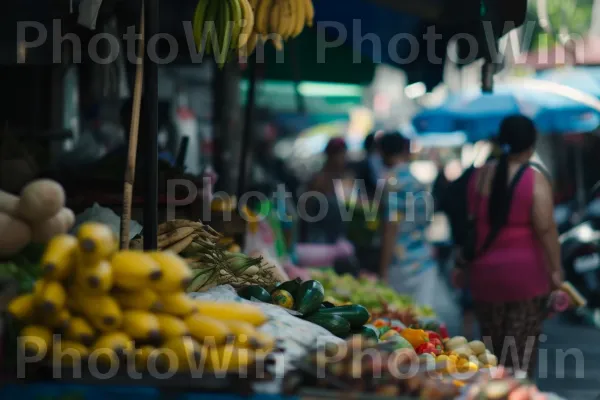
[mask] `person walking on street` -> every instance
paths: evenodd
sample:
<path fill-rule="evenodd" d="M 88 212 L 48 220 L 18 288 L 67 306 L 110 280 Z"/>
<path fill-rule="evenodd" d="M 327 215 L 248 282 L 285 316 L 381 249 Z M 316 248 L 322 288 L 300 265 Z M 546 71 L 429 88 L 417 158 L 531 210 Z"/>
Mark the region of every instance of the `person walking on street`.
<path fill-rule="evenodd" d="M 462 266 L 456 269 L 454 278 L 457 285 L 467 284 L 472 296 L 476 313 L 484 340 L 490 341 L 495 354 L 505 366 L 526 372 L 533 377 L 537 355 L 537 343 L 547 311 L 548 298 L 551 291 L 559 288 L 563 279 L 557 230 L 553 217 L 552 191 L 550 183 L 542 171 L 533 168 L 529 161 L 533 155 L 537 134 L 534 123 L 526 116 L 517 115 L 506 118 L 501 124 L 498 140 L 502 152 L 499 158 L 488 162 L 471 175 L 468 188 L 468 206 L 474 231 L 472 245 L 468 261 L 462 260 Z M 513 359 L 511 347 L 517 350 L 518 359 Z"/>

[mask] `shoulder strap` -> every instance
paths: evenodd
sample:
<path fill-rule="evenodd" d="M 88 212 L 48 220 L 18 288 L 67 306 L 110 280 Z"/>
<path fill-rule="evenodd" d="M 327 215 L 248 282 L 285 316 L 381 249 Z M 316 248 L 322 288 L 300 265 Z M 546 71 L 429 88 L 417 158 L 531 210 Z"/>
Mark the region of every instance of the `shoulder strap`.
<path fill-rule="evenodd" d="M 510 202 L 512 202 L 513 195 L 516 187 L 526 170 L 531 166 L 530 163 L 524 163 L 519 169 L 514 176 L 512 180 L 508 189 L 509 209 L 510 211 Z M 501 230 L 501 228 L 492 228 L 487 237 L 482 247 L 478 253 L 482 253 L 486 251 L 497 237 Z"/>

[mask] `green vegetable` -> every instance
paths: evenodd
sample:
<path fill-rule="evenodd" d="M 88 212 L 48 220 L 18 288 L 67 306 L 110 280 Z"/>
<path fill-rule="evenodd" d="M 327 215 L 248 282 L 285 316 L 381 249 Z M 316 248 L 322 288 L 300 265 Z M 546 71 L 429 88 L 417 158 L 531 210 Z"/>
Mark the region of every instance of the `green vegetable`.
<path fill-rule="evenodd" d="M 297 278 L 297 279 L 287 281 L 282 283 L 275 287 L 276 288 L 272 291 L 279 290 L 284 290 L 290 293 L 295 297 L 297 292 L 300 287 L 302 283 L 301 279 Z"/>
<path fill-rule="evenodd" d="M 365 324 L 369 319 L 370 315 L 366 308 L 360 305 L 350 305 L 346 306 L 342 306 L 324 309 L 319 310 L 319 314 L 333 314 L 338 315 L 346 319 L 350 324 L 353 329 L 359 328 Z"/>
<path fill-rule="evenodd" d="M 320 282 L 313 280 L 308 280 L 310 281 L 303 282 L 298 289 L 295 299 L 295 309 L 303 315 L 308 315 L 320 309 L 320 306 L 324 299 L 324 288 Z"/>
<path fill-rule="evenodd" d="M 353 331 L 354 333 L 359 334 L 369 339 L 371 339 L 377 341 L 379 340 L 379 333 L 377 329 L 371 325 L 365 325 Z"/>
<path fill-rule="evenodd" d="M 320 313 L 316 313 L 309 316 L 305 319 L 310 322 L 320 326 L 326 329 L 333 334 L 341 338 L 347 337 L 351 330 L 350 325 L 348 321 L 342 317 L 335 315 L 324 315 Z"/>
<path fill-rule="evenodd" d="M 238 295 L 243 298 L 249 300 L 253 298 L 263 302 L 270 303 L 271 301 L 271 296 L 267 290 L 260 286 L 256 285 L 252 285 L 243 288 L 238 291 Z"/>

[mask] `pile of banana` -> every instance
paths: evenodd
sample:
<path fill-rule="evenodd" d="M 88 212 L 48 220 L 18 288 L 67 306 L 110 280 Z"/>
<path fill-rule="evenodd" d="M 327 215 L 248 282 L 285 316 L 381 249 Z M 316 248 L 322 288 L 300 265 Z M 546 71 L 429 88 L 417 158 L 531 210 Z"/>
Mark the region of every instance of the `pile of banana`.
<path fill-rule="evenodd" d="M 150 365 L 172 372 L 182 372 L 196 367 L 208 371 L 240 371 L 271 351 L 275 345 L 273 338 L 256 329 L 268 320 L 259 308 L 251 304 L 210 302 L 191 299 L 185 292 L 193 277 L 192 271 L 181 257 L 171 252 L 118 251 L 116 237 L 108 226 L 95 223 L 88 223 L 81 226 L 76 236 L 66 235 L 55 236 L 49 243 L 41 261 L 43 276 L 35 285 L 33 292 L 19 296 L 9 304 L 8 312 L 23 325 L 20 335 L 20 344 L 25 354 L 61 361 L 66 364 L 94 358 L 98 363 L 110 364 L 133 360 L 141 373 Z"/>
<path fill-rule="evenodd" d="M 220 67 L 235 56 L 242 58 L 250 56 L 258 44 L 271 40 L 278 50 L 283 50 L 283 41 L 297 37 L 303 30 L 306 25 L 312 26 L 314 17 L 314 8 L 312 0 L 199 0 L 196 6 L 192 22 L 194 39 L 198 50 L 201 54 L 213 55 Z"/>
<path fill-rule="evenodd" d="M 194 292 L 205 291 L 215 286 L 226 284 L 231 285 L 237 289 L 245 286 L 258 285 L 265 287 L 275 286 L 278 282 L 273 273 L 275 268 L 263 262 L 262 258 L 253 258 L 246 255 L 224 250 L 229 247 L 230 243 L 209 227 L 199 222 L 178 219 L 163 223 L 158 228 L 158 246 L 160 250 L 170 251 L 182 256 L 192 270 L 193 277 L 187 291 Z M 130 248 L 141 249 L 143 245 L 141 237 L 130 241 Z"/>

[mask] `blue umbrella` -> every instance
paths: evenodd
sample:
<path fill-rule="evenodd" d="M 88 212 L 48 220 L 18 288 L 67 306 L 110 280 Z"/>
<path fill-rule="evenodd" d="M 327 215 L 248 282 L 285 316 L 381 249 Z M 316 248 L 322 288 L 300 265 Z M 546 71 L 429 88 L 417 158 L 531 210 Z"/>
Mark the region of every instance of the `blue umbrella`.
<path fill-rule="evenodd" d="M 471 142 L 487 139 L 496 135 L 502 120 L 507 116 L 514 114 L 523 114 L 533 119 L 541 132 L 546 133 L 589 132 L 597 128 L 600 124 L 599 105 L 584 101 L 576 101 L 577 96 L 572 93 L 559 94 L 559 90 L 551 85 L 547 90 L 539 82 L 531 81 L 527 85 L 525 81 L 518 84 L 497 85 L 493 93 L 483 93 L 476 91 L 453 95 L 440 107 L 422 111 L 414 117 L 413 124 L 419 133 L 436 132 L 450 132 L 463 131 Z"/>
<path fill-rule="evenodd" d="M 537 74 L 538 79 L 556 83 L 570 87 L 591 95 L 597 98 L 600 98 L 600 67 L 586 66 L 578 66 L 570 68 L 554 69 L 542 71 Z"/>

